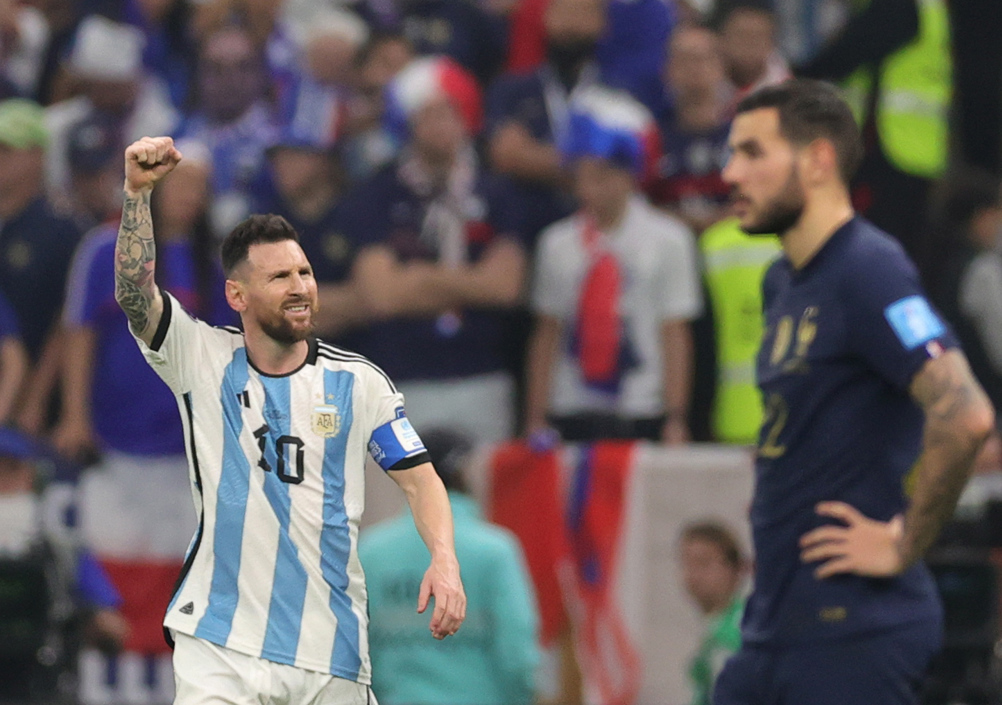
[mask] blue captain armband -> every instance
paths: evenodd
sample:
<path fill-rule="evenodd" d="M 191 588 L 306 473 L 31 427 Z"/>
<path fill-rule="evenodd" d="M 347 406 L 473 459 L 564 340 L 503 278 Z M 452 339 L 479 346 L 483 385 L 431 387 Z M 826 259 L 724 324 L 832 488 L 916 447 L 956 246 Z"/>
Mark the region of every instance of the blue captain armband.
<path fill-rule="evenodd" d="M 377 428 L 372 434 L 369 444 L 369 451 L 374 460 L 386 471 L 408 469 L 430 461 L 430 457 L 422 441 L 406 416 L 403 408 L 397 408 L 395 419 Z"/>

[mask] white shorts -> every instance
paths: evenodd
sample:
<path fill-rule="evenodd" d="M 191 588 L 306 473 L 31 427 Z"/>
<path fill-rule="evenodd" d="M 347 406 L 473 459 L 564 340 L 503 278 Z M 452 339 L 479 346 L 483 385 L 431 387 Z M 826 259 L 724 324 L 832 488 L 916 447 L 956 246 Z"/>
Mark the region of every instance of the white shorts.
<path fill-rule="evenodd" d="M 243 654 L 185 634 L 175 633 L 175 647 L 173 659 L 176 691 L 174 705 L 379 705 L 369 686 L 328 674 L 311 671 Z"/>

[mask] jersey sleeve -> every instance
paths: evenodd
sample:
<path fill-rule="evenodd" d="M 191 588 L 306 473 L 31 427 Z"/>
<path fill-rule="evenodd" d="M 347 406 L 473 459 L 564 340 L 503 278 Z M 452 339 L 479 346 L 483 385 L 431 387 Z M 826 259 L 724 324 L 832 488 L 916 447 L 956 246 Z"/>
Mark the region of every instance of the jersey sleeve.
<path fill-rule="evenodd" d="M 404 398 L 384 373 L 373 366 L 366 382 L 366 393 L 373 403 L 371 433 L 368 445 L 369 453 L 384 471 L 408 469 L 430 461 L 430 457 L 421 439 L 407 417 L 404 407 Z"/>
<path fill-rule="evenodd" d="M 540 238 L 536 254 L 534 271 L 532 276 L 530 304 L 534 313 L 563 318 L 573 317 L 575 310 L 574 292 L 564 277 L 566 258 L 560 250 L 558 225 L 554 225 L 544 231 Z"/>
<path fill-rule="evenodd" d="M 165 290 L 161 290 L 164 306 L 160 321 L 150 346 L 133 334 L 144 357 L 157 374 L 176 395 L 190 391 L 206 358 L 206 347 L 213 334 L 212 327 L 190 315 L 181 305 L 176 298 Z"/>
<path fill-rule="evenodd" d="M 916 374 L 929 359 L 939 356 L 946 349 L 959 347 L 955 335 L 929 301 L 919 282 L 918 272 L 899 246 L 888 244 L 881 249 L 856 258 L 850 268 L 851 274 L 843 282 L 843 294 L 846 305 L 845 314 L 851 348 L 888 382 L 901 390 L 907 390 Z"/>

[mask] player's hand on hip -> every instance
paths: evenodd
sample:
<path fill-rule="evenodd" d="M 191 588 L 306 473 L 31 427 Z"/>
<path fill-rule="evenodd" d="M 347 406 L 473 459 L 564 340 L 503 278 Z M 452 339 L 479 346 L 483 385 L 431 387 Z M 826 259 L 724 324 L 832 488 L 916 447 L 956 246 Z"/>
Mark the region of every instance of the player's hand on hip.
<path fill-rule="evenodd" d="M 125 188 L 127 192 L 136 193 L 150 189 L 180 162 L 182 155 L 174 146 L 172 137 L 144 137 L 125 148 Z"/>
<path fill-rule="evenodd" d="M 819 563 L 815 571 L 815 576 L 820 579 L 839 574 L 849 573 L 871 577 L 889 577 L 899 574 L 903 569 L 900 551 L 900 543 L 903 532 L 903 519 L 899 515 L 887 522 L 870 519 L 846 502 L 821 502 L 816 508 L 817 514 L 842 521 L 844 525 L 825 525 L 804 534 L 799 541 L 801 551 L 800 558 L 805 563 Z"/>
<path fill-rule="evenodd" d="M 433 558 L 432 562 L 425 574 L 421 585 L 418 603 L 418 612 L 423 613 L 427 607 L 432 596 L 436 600 L 429 627 L 433 636 L 440 640 L 455 633 L 465 619 L 466 611 L 466 598 L 460 575 L 458 560 L 453 556 L 448 558 Z"/>

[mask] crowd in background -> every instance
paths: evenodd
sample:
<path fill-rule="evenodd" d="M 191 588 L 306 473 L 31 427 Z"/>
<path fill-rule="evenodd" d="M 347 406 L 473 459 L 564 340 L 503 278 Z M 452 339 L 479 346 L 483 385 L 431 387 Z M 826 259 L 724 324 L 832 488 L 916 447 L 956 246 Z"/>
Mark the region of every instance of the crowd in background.
<path fill-rule="evenodd" d="M 700 441 L 754 443 L 762 414 L 752 374 L 761 328 L 760 277 L 779 252 L 777 239 L 745 236 L 728 216 L 729 189 L 722 179 L 732 110 L 747 93 L 797 74 L 843 84 L 864 126 L 866 155 L 852 194 L 858 210 L 899 239 L 920 267 L 933 296 L 963 338 L 971 363 L 996 405 L 1002 404 L 1002 208 L 998 180 L 1002 60 L 989 45 L 994 10 L 977 21 L 937 0 L 825 0 L 150 0 L 0 0 L 0 421 L 48 439 L 66 457 L 98 467 L 81 481 L 81 529 L 120 592 L 128 630 L 117 633 L 131 652 L 163 654 L 158 622 L 196 519 L 188 512 L 185 442 L 175 400 L 144 363 L 115 300 L 112 261 L 120 212 L 123 148 L 143 135 L 172 135 L 185 159 L 153 196 L 158 279 L 191 313 L 219 326 L 238 322 L 224 300 L 217 244 L 249 213 L 278 212 L 296 227 L 320 285 L 319 336 L 370 357 L 398 383 L 417 428 L 447 427 L 481 444 L 524 435 L 536 443 L 640 437 L 672 444 Z"/>

